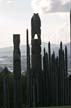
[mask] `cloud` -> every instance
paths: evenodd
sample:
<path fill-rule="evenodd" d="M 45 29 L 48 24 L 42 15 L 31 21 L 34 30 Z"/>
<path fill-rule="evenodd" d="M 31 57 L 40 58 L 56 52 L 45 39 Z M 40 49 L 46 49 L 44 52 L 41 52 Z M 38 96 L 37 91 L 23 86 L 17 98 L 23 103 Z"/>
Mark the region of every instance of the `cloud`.
<path fill-rule="evenodd" d="M 63 5 L 71 1 L 69 0 L 59 0 L 61 1 Z"/>
<path fill-rule="evenodd" d="M 15 3 L 16 0 L 0 0 L 0 3 L 12 4 L 16 4 Z"/>
<path fill-rule="evenodd" d="M 4 1 L 2 0 L 0 0 L 0 3 Z"/>
<path fill-rule="evenodd" d="M 70 11 L 71 3 L 71 1 L 69 0 L 32 0 L 31 6 L 32 6 L 34 12 L 42 13 L 55 12 L 66 12 Z"/>
<path fill-rule="evenodd" d="M 9 4 L 10 4 L 14 2 L 15 1 L 9 0 L 6 2 Z"/>
<path fill-rule="evenodd" d="M 15 4 L 15 0 L 7 0 L 7 3 L 10 4 Z"/>
<path fill-rule="evenodd" d="M 60 40 L 64 42 L 65 43 L 69 42 L 70 39 L 69 34 L 70 36 L 70 31 L 69 24 L 67 23 L 65 23 L 59 27 L 56 31 L 54 35 L 56 37 L 55 40 L 59 39 L 57 40 L 61 41 Z"/>

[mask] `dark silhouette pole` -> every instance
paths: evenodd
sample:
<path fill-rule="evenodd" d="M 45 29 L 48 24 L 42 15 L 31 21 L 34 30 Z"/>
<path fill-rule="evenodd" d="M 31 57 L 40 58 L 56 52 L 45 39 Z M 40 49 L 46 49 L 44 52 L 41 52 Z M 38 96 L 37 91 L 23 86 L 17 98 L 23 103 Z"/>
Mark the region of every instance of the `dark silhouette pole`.
<path fill-rule="evenodd" d="M 64 62 L 65 64 L 64 59 L 64 52 L 62 42 L 60 43 L 59 56 L 59 105 L 64 105 L 64 77 L 65 73 L 64 75 L 65 71 L 65 69 L 64 65 L 65 67 Z"/>
<path fill-rule="evenodd" d="M 48 55 L 44 47 L 44 51 L 43 62 L 43 89 L 42 87 L 43 91 L 43 104 L 44 106 L 48 106 L 48 96 L 49 98 L 48 89 Z"/>
<path fill-rule="evenodd" d="M 31 36 L 32 34 L 31 38 L 32 36 L 31 41 L 31 45 L 32 43 L 31 49 L 32 57 L 31 55 L 32 62 L 31 60 L 32 68 L 32 84 L 33 82 L 32 86 L 32 90 L 33 96 L 32 95 L 33 98 L 32 107 L 35 106 L 33 107 L 41 106 L 42 102 L 41 101 L 41 95 L 42 97 L 41 90 L 42 90 L 41 87 L 42 83 L 41 80 L 42 82 L 41 75 L 41 70 L 42 72 L 41 65 L 41 22 L 38 14 L 34 14 L 31 20 Z M 37 39 L 35 39 L 35 35 L 37 35 Z"/>
<path fill-rule="evenodd" d="M 13 37 L 14 46 L 13 57 L 13 64 L 14 78 L 14 108 L 21 108 L 21 57 L 19 43 L 20 45 L 20 35 L 18 34 L 14 34 Z"/>
<path fill-rule="evenodd" d="M 31 79 L 30 66 L 30 50 L 29 41 L 28 32 L 28 28 L 26 31 L 27 40 L 26 38 L 27 47 L 26 45 L 27 49 L 27 106 L 30 107 L 31 105 L 31 104 L 32 98 L 31 100 L 32 95 L 32 91 L 31 87 L 32 83 L 31 85 Z"/>
<path fill-rule="evenodd" d="M 71 64 L 71 9 L 70 11 L 70 66 Z M 71 68 L 70 71 L 71 73 Z"/>

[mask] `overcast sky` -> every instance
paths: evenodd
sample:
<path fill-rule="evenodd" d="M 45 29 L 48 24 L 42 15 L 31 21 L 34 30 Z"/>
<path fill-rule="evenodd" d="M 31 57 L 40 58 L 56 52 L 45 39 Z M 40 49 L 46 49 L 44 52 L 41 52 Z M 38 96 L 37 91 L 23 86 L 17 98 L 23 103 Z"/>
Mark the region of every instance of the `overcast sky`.
<path fill-rule="evenodd" d="M 19 33 L 20 35 L 21 33 L 21 44 L 26 44 L 26 29 L 28 28 L 30 33 L 31 26 L 30 28 L 31 20 L 31 18 L 33 14 L 33 12 L 39 13 L 42 23 L 41 21 L 42 26 L 41 29 L 42 29 L 42 33 L 41 38 L 42 36 L 42 41 L 46 42 L 50 41 L 50 42 L 58 44 L 60 41 L 64 41 L 62 42 L 66 43 L 70 41 L 70 18 L 69 11 L 70 13 L 71 1 L 69 0 L 0 0 L 0 48 L 10 46 L 14 45 L 13 44 L 13 34 Z M 29 32 L 29 34 L 29 39 L 31 36 Z"/>

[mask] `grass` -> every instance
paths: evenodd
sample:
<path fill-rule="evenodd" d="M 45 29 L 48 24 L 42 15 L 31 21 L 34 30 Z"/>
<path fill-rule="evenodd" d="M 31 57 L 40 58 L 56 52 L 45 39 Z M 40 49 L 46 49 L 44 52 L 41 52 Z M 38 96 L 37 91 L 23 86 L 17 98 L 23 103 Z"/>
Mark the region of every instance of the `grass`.
<path fill-rule="evenodd" d="M 49 107 L 30 107 L 33 108 L 71 108 L 71 106 L 51 106 Z M 21 107 L 24 108 L 28 108 L 26 107 Z"/>
<path fill-rule="evenodd" d="M 53 107 L 47 107 L 48 108 L 71 108 L 71 106 L 55 106 Z M 46 107 L 45 107 L 45 108 L 46 108 Z"/>

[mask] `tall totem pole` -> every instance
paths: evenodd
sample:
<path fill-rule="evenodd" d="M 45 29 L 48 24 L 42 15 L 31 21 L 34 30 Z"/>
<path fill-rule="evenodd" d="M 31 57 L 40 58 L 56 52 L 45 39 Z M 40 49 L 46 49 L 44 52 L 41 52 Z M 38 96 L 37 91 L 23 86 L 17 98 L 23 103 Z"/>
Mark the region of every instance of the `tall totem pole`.
<path fill-rule="evenodd" d="M 71 65 L 71 10 L 70 10 L 70 65 Z M 71 69 L 70 69 L 71 70 Z M 71 71 L 70 72 L 71 72 Z"/>
<path fill-rule="evenodd" d="M 31 92 L 32 94 L 31 87 L 31 82 L 30 78 L 31 80 L 30 69 L 30 52 L 29 39 L 28 28 L 26 31 L 27 39 L 26 38 L 27 47 L 27 106 L 30 107 L 31 105 Z"/>
<path fill-rule="evenodd" d="M 18 34 L 16 34 L 14 35 L 13 36 L 14 49 L 13 54 L 13 64 L 14 78 L 14 108 L 21 108 L 21 57 L 19 45 L 20 43 L 20 35 Z"/>
<path fill-rule="evenodd" d="M 71 71 L 71 9 L 70 11 L 70 73 Z M 71 106 L 71 76 L 70 74 L 69 81 L 69 103 Z"/>
<path fill-rule="evenodd" d="M 33 100 L 32 104 L 34 105 L 31 105 L 36 107 L 37 106 L 41 106 L 41 84 L 43 84 L 39 81 L 41 81 L 40 77 L 41 79 L 41 69 L 42 71 L 41 66 L 41 22 L 38 14 L 34 14 L 31 20 L 31 37 L 32 35 L 31 40 L 31 45 L 32 45 L 31 50 L 32 56 L 31 57 L 32 61 L 31 59 L 32 69 L 32 102 Z M 37 39 L 35 39 L 35 35 L 37 35 Z"/>

